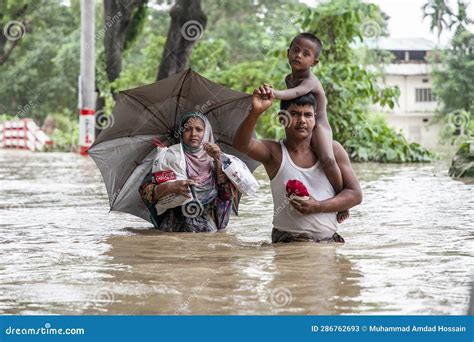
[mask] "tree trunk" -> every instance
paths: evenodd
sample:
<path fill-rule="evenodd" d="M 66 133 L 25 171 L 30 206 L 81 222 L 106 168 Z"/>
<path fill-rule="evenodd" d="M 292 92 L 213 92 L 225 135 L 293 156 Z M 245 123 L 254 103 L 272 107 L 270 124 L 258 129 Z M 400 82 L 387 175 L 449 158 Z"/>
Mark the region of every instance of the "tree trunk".
<path fill-rule="evenodd" d="M 170 10 L 171 21 L 165 46 L 157 77 L 157 80 L 161 80 L 184 70 L 188 61 L 195 43 L 200 39 L 206 26 L 207 21 L 207 17 L 201 8 L 200 0 L 176 0 L 176 4 Z"/>
<path fill-rule="evenodd" d="M 147 1 L 148 0 L 104 0 L 104 27 L 105 33 L 104 38 L 104 42 L 106 61 L 106 71 L 109 82 L 112 82 L 118 78 L 122 69 L 122 54 L 124 50 L 127 31 L 130 27 L 134 10 L 141 6 L 145 6 Z"/>

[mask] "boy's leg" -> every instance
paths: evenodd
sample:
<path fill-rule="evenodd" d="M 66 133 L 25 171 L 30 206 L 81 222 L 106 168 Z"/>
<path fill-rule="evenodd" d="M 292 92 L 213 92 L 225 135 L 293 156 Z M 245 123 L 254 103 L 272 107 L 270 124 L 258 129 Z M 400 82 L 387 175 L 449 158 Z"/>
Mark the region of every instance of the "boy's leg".
<path fill-rule="evenodd" d="M 343 189 L 343 184 L 342 175 L 335 159 L 333 148 L 333 144 L 332 131 L 326 116 L 319 121 L 317 123 L 312 136 L 311 147 L 318 157 L 319 162 L 329 181 L 337 194 Z"/>
<path fill-rule="evenodd" d="M 343 184 L 342 175 L 335 159 L 333 148 L 333 143 L 332 130 L 327 119 L 327 115 L 323 117 L 318 122 L 313 133 L 311 144 L 314 152 L 315 152 L 328 179 L 337 194 L 343 189 Z M 340 224 L 349 217 L 349 211 L 345 210 L 337 214 L 337 220 Z"/>

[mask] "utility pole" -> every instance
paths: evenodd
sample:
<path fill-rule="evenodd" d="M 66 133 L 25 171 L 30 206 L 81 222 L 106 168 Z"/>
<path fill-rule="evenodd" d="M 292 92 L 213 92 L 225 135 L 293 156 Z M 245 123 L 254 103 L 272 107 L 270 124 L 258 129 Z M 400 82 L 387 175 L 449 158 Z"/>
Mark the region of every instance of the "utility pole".
<path fill-rule="evenodd" d="M 87 155 L 87 149 L 93 144 L 95 137 L 95 103 L 96 99 L 95 88 L 95 1 L 89 0 L 81 0 L 81 29 L 80 62 L 80 73 L 78 85 L 79 87 L 78 91 L 79 97 L 78 101 L 79 111 L 79 133 L 80 155 Z"/>

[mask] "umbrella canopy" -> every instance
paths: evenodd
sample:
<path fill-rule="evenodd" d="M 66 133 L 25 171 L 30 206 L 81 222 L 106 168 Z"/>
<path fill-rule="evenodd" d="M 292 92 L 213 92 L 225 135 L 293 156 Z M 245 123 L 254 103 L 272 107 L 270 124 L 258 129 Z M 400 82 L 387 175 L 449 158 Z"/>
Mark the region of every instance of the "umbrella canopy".
<path fill-rule="evenodd" d="M 169 146 L 179 142 L 179 123 L 182 115 L 191 111 L 199 111 L 206 115 L 212 125 L 215 141 L 224 152 L 237 156 L 245 162 L 251 171 L 255 170 L 259 163 L 231 148 L 235 132 L 245 117 L 251 103 L 251 95 L 235 91 L 210 81 L 191 69 L 187 69 L 166 79 L 144 86 L 119 92 L 116 104 L 106 126 L 89 149 L 88 152 L 98 167 L 103 177 L 109 197 L 110 210 L 125 212 L 142 218 L 150 222 L 148 210 L 139 196 L 139 187 L 144 176 L 151 171 L 153 161 L 156 155 L 156 139 Z"/>

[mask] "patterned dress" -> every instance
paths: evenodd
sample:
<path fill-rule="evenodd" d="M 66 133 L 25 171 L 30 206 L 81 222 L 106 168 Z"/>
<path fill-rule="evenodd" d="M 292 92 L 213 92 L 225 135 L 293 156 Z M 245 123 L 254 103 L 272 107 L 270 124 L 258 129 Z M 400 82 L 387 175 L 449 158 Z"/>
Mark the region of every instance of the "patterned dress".
<path fill-rule="evenodd" d="M 183 215 L 181 207 L 169 209 L 162 214 L 158 216 L 155 206 L 158 200 L 156 193 L 157 184 L 151 171 L 144 178 L 139 189 L 141 197 L 150 212 L 150 218 L 156 229 L 167 232 L 211 232 L 223 229 L 227 226 L 229 220 L 232 207 L 232 201 L 235 197 L 236 191 L 233 185 L 228 181 L 222 184 L 215 182 L 217 189 L 217 196 L 207 204 L 203 205 L 204 209 L 201 215 L 193 218 Z"/>

